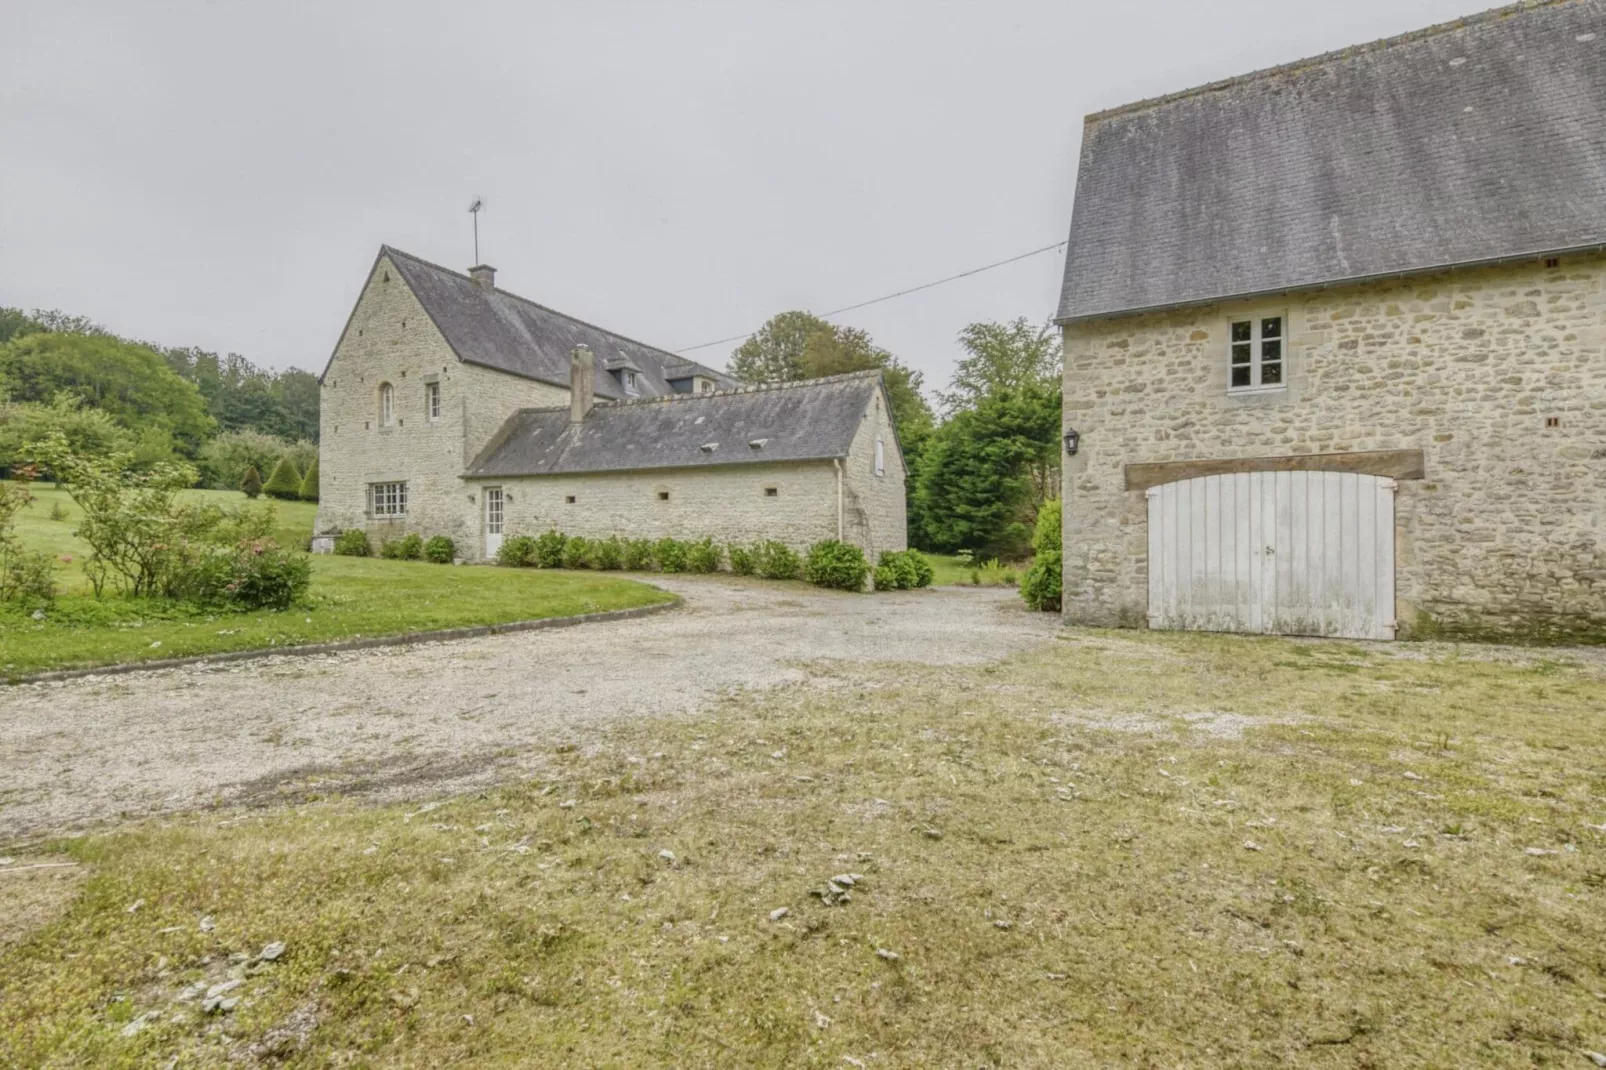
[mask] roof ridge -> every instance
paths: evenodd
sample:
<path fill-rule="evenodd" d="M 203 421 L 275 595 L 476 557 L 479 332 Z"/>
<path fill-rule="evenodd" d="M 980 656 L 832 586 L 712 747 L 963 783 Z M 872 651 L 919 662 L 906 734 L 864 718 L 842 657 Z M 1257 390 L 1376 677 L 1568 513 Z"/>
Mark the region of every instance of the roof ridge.
<path fill-rule="evenodd" d="M 518 301 L 616 339 L 638 346 L 667 358 L 701 368 L 715 375 L 728 375 L 679 354 L 622 334 L 545 305 L 531 299 L 493 285 L 492 290 L 496 294 Z M 471 276 L 428 260 L 387 244 L 382 244 L 380 252 L 403 257 L 423 266 L 449 275 L 472 284 L 474 281 Z"/>
<path fill-rule="evenodd" d="M 1085 124 L 1127 115 L 1280 75 L 1322 66 L 1341 60 L 1369 54 L 1462 29 L 1496 21 L 1527 11 L 1576 3 L 1584 0 L 1518 0 L 1513 3 L 1370 42 L 1347 46 L 1304 58 L 1090 113 L 1084 117 Z"/>
<path fill-rule="evenodd" d="M 884 372 L 880 369 L 865 370 L 809 379 L 780 381 L 745 385 L 740 387 L 697 393 L 670 393 L 661 395 L 598 400 L 595 407 L 621 408 L 631 406 L 678 402 L 735 396 L 816 386 L 857 379 L 880 378 Z"/>

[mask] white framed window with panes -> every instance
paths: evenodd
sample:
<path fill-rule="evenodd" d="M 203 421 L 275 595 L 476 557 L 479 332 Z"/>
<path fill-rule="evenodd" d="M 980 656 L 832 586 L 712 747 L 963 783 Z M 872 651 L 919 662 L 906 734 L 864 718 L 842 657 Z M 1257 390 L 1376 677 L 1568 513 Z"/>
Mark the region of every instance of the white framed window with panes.
<path fill-rule="evenodd" d="M 1288 320 L 1285 314 L 1235 318 L 1229 321 L 1228 386 L 1229 393 L 1250 393 L 1282 390 L 1286 388 L 1288 356 L 1287 329 Z"/>
<path fill-rule="evenodd" d="M 385 482 L 369 484 L 369 513 L 374 518 L 388 518 L 405 517 L 407 510 L 407 482 Z"/>
<path fill-rule="evenodd" d="M 438 381 L 425 382 L 424 389 L 425 410 L 426 418 L 429 422 L 438 421 L 441 415 L 441 387 Z"/>
<path fill-rule="evenodd" d="M 379 423 L 381 427 L 388 427 L 392 425 L 394 417 L 394 389 L 391 383 L 385 382 L 380 385 L 379 392 Z"/>

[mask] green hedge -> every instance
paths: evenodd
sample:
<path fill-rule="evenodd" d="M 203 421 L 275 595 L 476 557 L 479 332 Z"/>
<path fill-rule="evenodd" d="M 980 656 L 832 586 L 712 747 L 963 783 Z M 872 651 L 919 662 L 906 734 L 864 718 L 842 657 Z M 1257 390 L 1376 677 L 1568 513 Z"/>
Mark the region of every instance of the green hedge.
<path fill-rule="evenodd" d="M 934 570 L 923 554 L 916 550 L 908 550 L 900 552 L 883 552 L 873 574 L 873 582 L 876 590 L 894 590 L 924 588 L 930 585 L 934 578 Z"/>
<path fill-rule="evenodd" d="M 1060 499 L 1049 499 L 1040 508 L 1033 536 L 1034 561 L 1021 581 L 1020 595 L 1030 608 L 1040 611 L 1059 611 L 1062 606 L 1062 504 Z"/>
<path fill-rule="evenodd" d="M 430 538 L 423 545 L 423 557 L 434 564 L 451 564 L 456 557 L 455 542 L 447 536 L 438 535 Z"/>
<path fill-rule="evenodd" d="M 372 552 L 371 545 L 366 531 L 359 529 L 352 529 L 342 532 L 336 539 L 334 545 L 334 553 L 343 556 L 368 557 Z"/>
<path fill-rule="evenodd" d="M 858 546 L 831 539 L 816 543 L 810 547 L 804 567 L 804 577 L 809 583 L 823 587 L 854 591 L 861 591 L 871 570 L 862 551 Z"/>
<path fill-rule="evenodd" d="M 262 491 L 270 497 L 282 500 L 296 500 L 300 499 L 301 476 L 290 457 L 285 456 L 280 458 L 268 480 L 263 486 Z"/>

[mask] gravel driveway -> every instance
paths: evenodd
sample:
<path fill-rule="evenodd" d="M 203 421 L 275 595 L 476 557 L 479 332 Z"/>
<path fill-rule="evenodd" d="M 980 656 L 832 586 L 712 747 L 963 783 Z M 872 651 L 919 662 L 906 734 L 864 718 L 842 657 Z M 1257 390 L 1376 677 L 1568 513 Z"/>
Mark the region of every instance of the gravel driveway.
<path fill-rule="evenodd" d="M 859 596 L 729 577 L 660 577 L 655 582 L 685 597 L 683 608 L 641 619 L 451 642 L 308 657 L 284 657 L 0 689 L 0 845 L 139 814 L 337 791 L 398 795 L 487 783 L 529 767 L 533 748 L 564 740 L 582 741 L 585 730 L 608 719 L 691 711 L 734 689 L 769 687 L 841 672 L 853 662 L 958 663 L 996 660 L 1052 635 L 1058 617 L 1026 613 L 1012 590 L 956 588 Z"/>

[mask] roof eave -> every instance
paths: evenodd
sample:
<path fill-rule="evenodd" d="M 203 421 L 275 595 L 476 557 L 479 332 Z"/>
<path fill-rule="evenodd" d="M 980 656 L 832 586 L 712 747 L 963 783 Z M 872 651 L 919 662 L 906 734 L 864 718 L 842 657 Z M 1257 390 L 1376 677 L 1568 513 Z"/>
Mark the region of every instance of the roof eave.
<path fill-rule="evenodd" d="M 1428 275 L 1450 271 L 1489 267 L 1560 256 L 1584 254 L 1606 251 L 1606 239 L 1579 245 L 1556 248 L 1545 248 L 1516 254 L 1344 277 L 1292 286 L 1231 293 L 1151 305 L 1127 307 L 1053 318 L 1053 322 L 1061 327 L 1083 323 L 1124 317 L 1144 315 L 1294 294 L 1309 293 L 1382 281 Z"/>
<path fill-rule="evenodd" d="M 685 463 L 555 471 L 523 471 L 503 472 L 467 471 L 457 477 L 462 480 L 549 478 L 628 473 L 638 473 L 695 469 L 746 467 L 761 464 L 789 464 L 820 463 L 848 459 L 847 453 L 838 453 L 774 459 L 754 458 L 736 461 L 693 462 Z"/>

